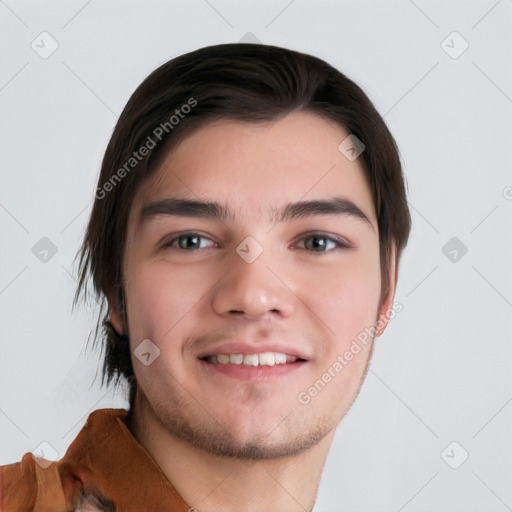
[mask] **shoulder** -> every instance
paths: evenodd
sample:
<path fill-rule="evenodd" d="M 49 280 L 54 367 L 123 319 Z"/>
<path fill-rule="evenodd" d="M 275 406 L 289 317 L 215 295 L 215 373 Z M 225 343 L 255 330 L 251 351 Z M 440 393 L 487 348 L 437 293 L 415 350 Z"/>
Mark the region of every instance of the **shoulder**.
<path fill-rule="evenodd" d="M 115 512 L 115 505 L 104 496 L 94 487 L 85 490 L 78 486 L 73 491 L 70 496 L 66 496 L 63 486 L 62 476 L 59 471 L 59 464 L 45 459 L 34 456 L 31 452 L 26 452 L 21 461 L 16 463 L 0 466 L 0 512 L 37 512 L 41 511 L 66 512 L 71 509 L 77 512 Z"/>
<path fill-rule="evenodd" d="M 31 452 L 27 452 L 19 462 L 11 464 L 0 466 L 0 511 L 29 511 L 38 510 L 44 503 L 56 505 L 53 510 L 66 510 L 66 504 L 58 470 L 57 464 L 45 459 L 35 457 Z"/>
<path fill-rule="evenodd" d="M 0 512 L 67 512 L 71 510 L 90 511 L 108 511 L 115 510 L 113 503 L 103 495 L 97 487 L 106 481 L 106 476 L 98 475 L 94 463 L 101 462 L 101 458 L 94 459 L 91 455 L 91 451 L 97 452 L 101 455 L 109 443 L 111 434 L 114 428 L 124 422 L 127 412 L 123 409 L 100 409 L 91 413 L 81 431 L 68 448 L 64 457 L 57 462 L 36 456 L 31 452 L 25 453 L 19 462 L 0 466 Z"/>

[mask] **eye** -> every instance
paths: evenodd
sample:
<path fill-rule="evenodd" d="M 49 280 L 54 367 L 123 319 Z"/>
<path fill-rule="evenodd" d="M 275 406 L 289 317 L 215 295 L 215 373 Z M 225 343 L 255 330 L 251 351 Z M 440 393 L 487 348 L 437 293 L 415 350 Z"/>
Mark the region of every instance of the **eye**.
<path fill-rule="evenodd" d="M 348 243 L 341 239 L 340 239 L 320 233 L 314 233 L 306 236 L 300 240 L 304 242 L 304 248 L 311 252 L 321 253 L 332 252 L 335 250 L 343 249 L 347 249 L 351 247 Z"/>
<path fill-rule="evenodd" d="M 189 251 L 193 251 L 206 248 L 209 245 L 205 245 L 202 241 L 208 241 L 214 244 L 210 239 L 203 236 L 197 233 L 191 233 L 184 233 L 170 240 L 163 245 L 162 248 L 176 248 L 182 250 Z"/>

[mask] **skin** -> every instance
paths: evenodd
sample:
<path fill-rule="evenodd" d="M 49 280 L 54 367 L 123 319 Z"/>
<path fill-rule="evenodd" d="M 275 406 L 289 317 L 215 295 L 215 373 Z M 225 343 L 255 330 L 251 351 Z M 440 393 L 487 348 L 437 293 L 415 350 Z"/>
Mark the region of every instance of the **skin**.
<path fill-rule="evenodd" d="M 321 474 L 336 428 L 358 395 L 372 356 L 373 339 L 305 405 L 299 402 L 298 395 L 311 387 L 351 345 L 359 333 L 381 320 L 377 337 L 385 330 L 396 287 L 395 260 L 390 260 L 390 289 L 382 301 L 378 227 L 371 196 L 359 158 L 351 163 L 337 148 L 348 134 L 341 126 L 310 113 L 296 112 L 271 123 L 249 124 L 225 119 L 208 124 L 186 138 L 162 161 L 155 178 L 142 189 L 132 205 L 123 264 L 128 326 L 112 301 L 109 318 L 118 332 L 129 332 L 131 351 L 147 338 L 160 349 L 160 355 L 148 367 L 132 356 L 138 391 L 130 428 L 188 504 L 201 512 L 304 511 L 313 507 Z M 197 355 L 222 342 L 249 339 L 255 344 L 272 340 L 283 341 L 300 349 L 308 358 L 298 369 L 272 382 L 244 381 L 206 370 Z M 171 196 L 216 201 L 226 205 L 232 213 L 225 221 L 158 215 L 140 223 L 139 216 L 144 204 Z M 335 196 L 348 198 L 364 212 L 370 223 L 351 215 L 319 215 L 275 223 L 268 212 L 290 202 L 331 198 Z M 235 250 L 247 236 L 253 237 L 264 251 L 253 263 L 246 263 Z M 181 242 L 162 247 L 183 232 L 199 233 L 203 238 Z M 339 237 L 350 243 L 350 248 L 337 247 L 322 236 Z M 323 249 L 311 250 L 311 231 L 326 244 Z"/>

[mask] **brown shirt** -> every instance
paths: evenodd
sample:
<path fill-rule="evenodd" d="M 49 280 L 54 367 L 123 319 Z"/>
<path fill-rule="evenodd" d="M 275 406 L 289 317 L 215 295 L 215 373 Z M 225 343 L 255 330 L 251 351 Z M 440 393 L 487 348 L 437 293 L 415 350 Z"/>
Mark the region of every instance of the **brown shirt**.
<path fill-rule="evenodd" d="M 126 423 L 127 411 L 123 409 L 99 409 L 90 414 L 85 425 L 67 450 L 63 458 L 55 462 L 35 457 L 31 452 L 26 453 L 19 462 L 0 467 L 0 512 L 84 512 L 88 511 L 129 512 L 188 512 L 192 509 L 184 501 L 153 459 L 132 434 Z"/>

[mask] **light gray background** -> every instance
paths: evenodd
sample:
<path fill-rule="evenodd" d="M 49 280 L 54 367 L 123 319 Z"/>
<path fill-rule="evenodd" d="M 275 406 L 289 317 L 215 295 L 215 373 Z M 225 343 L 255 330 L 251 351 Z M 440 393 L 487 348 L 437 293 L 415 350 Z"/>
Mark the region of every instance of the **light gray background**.
<path fill-rule="evenodd" d="M 239 41 L 251 32 L 260 42 L 288 47 L 324 58 L 361 85 L 384 116 L 399 145 L 404 162 L 414 229 L 403 259 L 396 298 L 404 307 L 378 342 L 372 366 L 360 396 L 340 426 L 325 469 L 315 511 L 497 512 L 512 510 L 512 339 L 511 149 L 512 81 L 512 1 L 386 1 L 317 2 L 309 1 L 241 2 L 214 0 L 179 2 L 26 2 L 0 1 L 2 52 L 0 87 L 2 185 L 0 191 L 0 309 L 1 358 L 0 363 L 0 464 L 14 462 L 46 440 L 62 456 L 93 409 L 128 405 L 121 393 L 99 388 L 98 356 L 84 347 L 94 322 L 94 310 L 70 311 L 75 284 L 72 264 L 90 210 L 101 158 L 117 117 L 134 89 L 151 70 L 170 58 L 202 46 Z M 44 263 L 31 250 L 42 237 L 48 237 L 59 251 Z M 46 30 L 60 46 L 45 60 L 31 48 L 31 42 L 50 49 L 50 40 L 38 36 Z M 441 249 L 454 236 L 469 249 L 464 256 L 445 255 Z M 451 468 L 461 460 L 466 450 L 470 457 L 457 469 Z M 466 40 L 470 47 L 459 56 Z"/>

